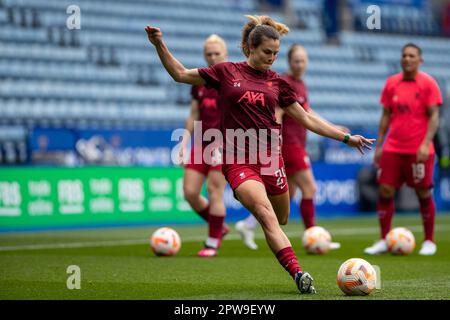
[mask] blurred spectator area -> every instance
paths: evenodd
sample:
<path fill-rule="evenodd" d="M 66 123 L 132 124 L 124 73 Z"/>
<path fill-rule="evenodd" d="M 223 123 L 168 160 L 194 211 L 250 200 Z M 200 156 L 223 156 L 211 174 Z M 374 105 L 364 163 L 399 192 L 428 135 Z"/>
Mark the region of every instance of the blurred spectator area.
<path fill-rule="evenodd" d="M 378 31 L 384 33 L 406 34 L 434 36 L 438 36 L 442 35 L 442 30 L 440 13 L 433 10 L 438 5 L 440 1 L 414 0 L 355 0 L 351 1 L 355 19 L 355 26 L 358 31 L 369 31 L 366 26 L 367 15 L 367 7 L 371 5 L 378 5 L 381 13 L 381 30 Z"/>
<path fill-rule="evenodd" d="M 202 50 L 203 40 L 213 32 L 220 35 L 228 42 L 230 61 L 240 61 L 244 59 L 239 47 L 241 31 L 246 14 L 267 13 L 260 11 L 258 0 L 79 0 L 75 3 L 81 8 L 81 30 L 68 30 L 66 8 L 74 1 L 62 0 L 0 0 L 0 126 L 18 127 L 27 132 L 34 127 L 68 128 L 79 127 L 127 127 L 182 126 L 189 111 L 190 87 L 171 80 L 148 41 L 143 28 L 148 24 L 161 27 L 168 45 L 176 57 L 189 68 L 205 66 Z M 353 128 L 376 128 L 380 117 L 379 95 L 387 76 L 399 70 L 400 49 L 406 42 L 414 42 L 423 47 L 425 64 L 422 69 L 438 79 L 443 86 L 450 85 L 450 40 L 441 37 L 440 20 L 433 19 L 432 8 L 427 1 L 410 1 L 427 4 L 423 7 L 406 9 L 382 0 L 382 31 L 371 32 L 364 30 L 367 3 L 361 0 L 345 2 L 352 14 L 357 29 L 340 31 L 338 45 L 327 45 L 322 18 L 323 1 L 305 0 L 292 0 L 287 2 L 295 20 L 289 19 L 283 11 L 271 13 L 274 18 L 290 25 L 292 31 L 283 39 L 280 55 L 273 69 L 282 72 L 287 70 L 286 54 L 290 45 L 297 42 L 303 44 L 308 50 L 310 59 L 306 79 L 310 92 L 311 106 L 326 119 Z M 311 134 L 312 141 L 318 138 Z"/>

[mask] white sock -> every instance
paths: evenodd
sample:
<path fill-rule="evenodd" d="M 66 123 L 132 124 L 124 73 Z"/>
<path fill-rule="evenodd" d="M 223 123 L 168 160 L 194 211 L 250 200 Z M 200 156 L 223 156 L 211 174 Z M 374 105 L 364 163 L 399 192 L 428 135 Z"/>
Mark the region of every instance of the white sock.
<path fill-rule="evenodd" d="M 209 247 L 217 249 L 219 245 L 220 241 L 220 239 L 208 237 L 205 244 L 206 244 L 207 247 Z"/>

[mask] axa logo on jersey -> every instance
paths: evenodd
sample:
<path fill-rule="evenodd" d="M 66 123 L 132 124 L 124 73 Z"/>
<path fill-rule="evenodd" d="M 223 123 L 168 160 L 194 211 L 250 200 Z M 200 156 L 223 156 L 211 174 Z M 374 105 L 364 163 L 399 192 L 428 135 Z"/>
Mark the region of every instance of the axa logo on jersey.
<path fill-rule="evenodd" d="M 239 104 L 242 101 L 247 102 L 254 105 L 257 105 L 258 100 L 263 108 L 265 105 L 264 94 L 259 92 L 247 91 L 243 94 L 243 95 L 238 101 Z"/>

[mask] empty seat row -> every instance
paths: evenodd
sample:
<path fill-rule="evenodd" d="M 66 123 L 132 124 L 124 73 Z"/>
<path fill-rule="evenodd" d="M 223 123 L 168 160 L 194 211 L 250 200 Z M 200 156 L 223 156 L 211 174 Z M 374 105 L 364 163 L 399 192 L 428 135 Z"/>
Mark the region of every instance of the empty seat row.
<path fill-rule="evenodd" d="M 373 79 L 367 79 L 349 78 L 342 82 L 342 78 L 336 77 L 319 77 L 308 74 L 305 79 L 308 86 L 312 91 L 316 89 L 328 90 L 332 89 L 340 91 L 341 90 L 352 91 L 356 92 L 360 91 L 369 92 L 381 92 L 384 85 L 384 81 L 380 79 L 375 80 Z"/>
<path fill-rule="evenodd" d="M 145 120 L 149 122 L 156 121 L 182 121 L 187 115 L 190 109 L 186 108 L 180 108 L 172 105 L 132 104 L 106 103 L 88 103 L 69 101 L 54 101 L 50 102 L 46 101 L 18 100 L 0 100 L 3 106 L 0 110 L 0 118 L 5 119 L 70 119 L 74 120 L 87 119 L 110 120 L 133 119 L 138 119 Z"/>
<path fill-rule="evenodd" d="M 414 34 L 439 35 L 440 30 L 434 18 L 432 13 L 428 7 L 424 8 L 420 8 L 415 6 L 411 6 L 403 5 L 397 6 L 390 4 L 381 6 L 380 10 L 381 26 L 383 32 Z M 366 22 L 368 15 L 366 11 L 367 9 L 367 5 L 354 6 L 354 13 L 356 17 L 355 22 L 355 26 L 360 30 L 367 31 Z"/>
<path fill-rule="evenodd" d="M 14 78 L 52 80 L 88 82 L 107 82 L 126 83 L 130 80 L 127 74 L 127 70 L 124 68 L 111 68 L 99 67 L 94 65 L 81 63 L 69 63 L 39 62 L 27 60 L 20 60 L 0 59 L 0 76 L 7 78 Z"/>
<path fill-rule="evenodd" d="M 13 98 L 16 97 L 41 98 L 66 98 L 82 100 L 130 101 L 153 102 L 164 102 L 169 98 L 165 88 L 161 86 L 145 87 L 141 87 L 131 84 L 91 84 L 87 83 L 40 81 L 12 80 L 0 81 L 0 96 Z"/>
<path fill-rule="evenodd" d="M 49 61 L 67 61 L 86 62 L 88 57 L 86 48 L 63 48 L 52 45 L 44 44 L 21 44 L 5 42 L 0 47 L 0 58 L 21 59 Z"/>
<path fill-rule="evenodd" d="M 14 42 L 37 43 L 48 43 L 48 35 L 45 29 L 29 29 L 6 25 L 0 28 L 0 41 L 3 42 L 9 41 Z"/>
<path fill-rule="evenodd" d="M 350 127 L 361 127 L 366 128 L 375 127 L 378 125 L 381 114 L 381 107 L 379 110 L 365 111 L 345 110 L 345 111 L 337 109 L 338 110 L 328 110 L 319 113 L 324 118 L 334 123 Z"/>
<path fill-rule="evenodd" d="M 218 11 L 214 7 L 208 8 L 208 5 L 200 10 L 189 6 L 169 7 L 165 4 L 141 3 L 136 2 L 131 5 L 125 2 L 110 2 L 106 7 L 104 1 L 78 0 L 76 4 L 86 13 L 90 12 L 108 16 L 123 16 L 147 18 L 147 19 L 156 18 L 163 18 L 177 20 L 177 19 L 192 20 L 194 16 L 197 21 L 202 21 L 226 24 L 241 23 L 244 19 L 229 7 L 228 10 L 222 9 L 219 14 L 211 15 Z M 41 10 L 52 10 L 60 12 L 63 16 L 67 18 L 65 11 L 69 6 L 75 4 L 71 1 L 65 0 L 49 0 L 43 1 L 29 0 L 5 1 L 7 6 L 20 6 L 34 8 Z"/>
<path fill-rule="evenodd" d="M 408 42 L 412 42 L 424 47 L 428 51 L 445 53 L 450 50 L 450 41 L 444 38 L 421 36 L 416 36 L 410 35 L 406 39 L 404 35 L 401 36 L 397 35 L 373 33 L 361 33 L 345 31 L 341 33 L 341 39 L 343 43 L 352 45 L 357 44 L 366 46 L 394 48 L 399 48 Z"/>
<path fill-rule="evenodd" d="M 319 92 L 315 91 L 311 91 L 309 98 L 311 106 L 321 109 L 329 107 L 331 108 L 335 108 L 338 106 L 344 106 L 347 108 L 351 108 L 355 109 L 362 108 L 371 108 L 376 109 L 378 105 L 379 98 L 379 94 L 375 93 L 356 92 L 350 93 L 345 93 L 338 91 Z"/>

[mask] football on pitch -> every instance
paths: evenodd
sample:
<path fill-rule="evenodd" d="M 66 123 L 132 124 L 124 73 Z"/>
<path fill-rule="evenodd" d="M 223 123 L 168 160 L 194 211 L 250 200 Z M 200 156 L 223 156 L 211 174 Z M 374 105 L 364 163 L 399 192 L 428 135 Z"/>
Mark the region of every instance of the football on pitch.
<path fill-rule="evenodd" d="M 152 235 L 150 239 L 150 243 L 152 251 L 158 256 L 171 256 L 176 254 L 180 250 L 181 246 L 181 240 L 179 235 L 174 229 L 166 227 L 162 227 L 164 228 L 157 229 Z"/>
<path fill-rule="evenodd" d="M 322 227 L 318 226 L 314 226 L 305 230 L 302 240 L 302 244 L 306 251 L 311 254 L 324 254 L 328 252 L 330 248 L 331 240 L 331 235 L 327 230 Z"/>
<path fill-rule="evenodd" d="M 392 254 L 399 255 L 408 255 L 414 250 L 415 246 L 415 237 L 411 231 L 402 227 L 392 229 L 387 235 L 386 238 L 387 245 L 389 250 Z"/>
<path fill-rule="evenodd" d="M 346 295 L 355 296 L 362 296 L 370 294 L 376 287 L 376 283 L 377 279 L 376 271 L 370 263 L 363 259 L 357 258 L 353 258 L 344 262 L 340 267 L 337 276 L 337 283 L 339 287 Z"/>

